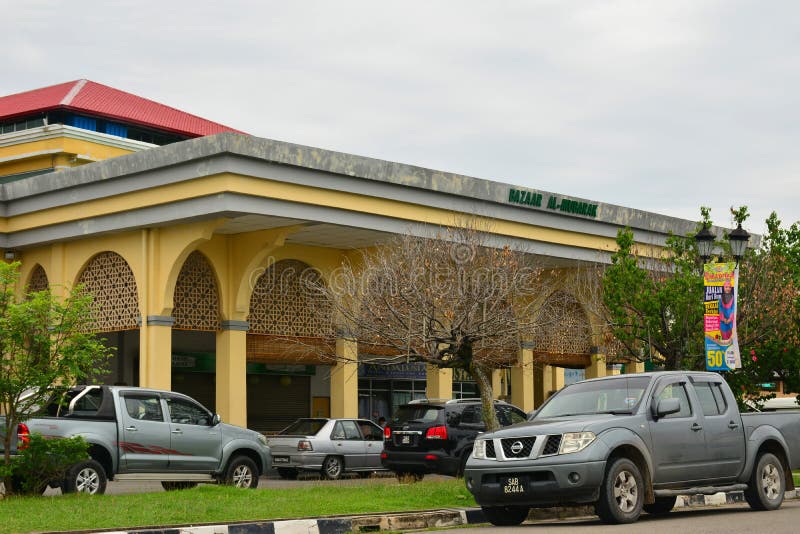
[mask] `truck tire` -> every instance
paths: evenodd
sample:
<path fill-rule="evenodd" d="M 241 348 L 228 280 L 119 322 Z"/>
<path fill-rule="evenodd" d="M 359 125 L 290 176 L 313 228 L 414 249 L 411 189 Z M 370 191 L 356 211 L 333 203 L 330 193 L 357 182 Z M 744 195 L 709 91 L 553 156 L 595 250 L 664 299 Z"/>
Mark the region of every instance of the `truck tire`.
<path fill-rule="evenodd" d="M 483 514 L 489 522 L 496 526 L 516 526 L 525 521 L 530 511 L 529 507 L 521 506 L 502 506 L 498 507 L 482 507 Z"/>
<path fill-rule="evenodd" d="M 278 468 L 277 471 L 280 478 L 288 480 L 296 480 L 298 477 L 298 472 L 296 469 L 288 468 Z"/>
<path fill-rule="evenodd" d="M 656 497 L 654 503 L 650 504 L 643 504 L 643 510 L 649 514 L 656 515 L 665 514 L 669 512 L 674 508 L 677 498 L 675 495 L 670 497 Z"/>
<path fill-rule="evenodd" d="M 600 496 L 595 508 L 597 514 L 603 522 L 610 524 L 631 523 L 636 521 L 639 517 L 643 508 L 644 486 L 642 477 L 636 464 L 626 458 L 617 458 L 609 462 L 606 471 L 606 475 L 600 489 Z"/>
<path fill-rule="evenodd" d="M 101 464 L 94 460 L 87 460 L 71 466 L 68 470 L 62 486 L 62 493 L 71 493 L 104 494 L 107 483 L 106 473 Z"/>
<path fill-rule="evenodd" d="M 745 499 L 752 509 L 761 511 L 774 510 L 780 507 L 784 499 L 785 485 L 785 475 L 782 463 L 773 453 L 762 453 L 756 460 L 747 488 L 744 492 Z"/>
<path fill-rule="evenodd" d="M 322 475 L 329 480 L 336 480 L 340 478 L 344 470 L 344 463 L 342 458 L 337 456 L 329 456 L 324 459 L 322 470 Z"/>
<path fill-rule="evenodd" d="M 199 484 L 197 482 L 185 481 L 162 481 L 161 484 L 165 491 L 172 491 L 190 489 L 195 487 Z"/>
<path fill-rule="evenodd" d="M 224 484 L 240 488 L 248 488 L 253 489 L 258 486 L 258 472 L 255 462 L 247 456 L 236 456 L 229 463 L 223 480 Z"/>

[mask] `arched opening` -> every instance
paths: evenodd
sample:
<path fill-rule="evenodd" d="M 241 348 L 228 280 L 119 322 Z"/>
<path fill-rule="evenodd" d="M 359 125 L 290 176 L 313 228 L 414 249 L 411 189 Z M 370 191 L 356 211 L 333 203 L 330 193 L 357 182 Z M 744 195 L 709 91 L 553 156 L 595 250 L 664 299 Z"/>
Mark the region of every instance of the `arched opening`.
<path fill-rule="evenodd" d="M 172 372 L 171 379 L 172 389 L 193 397 L 211 410 L 216 410 L 216 333 L 220 328 L 220 303 L 217 279 L 209 260 L 200 251 L 194 251 L 186 259 L 177 278 L 174 293 L 172 340 Z"/>
<path fill-rule="evenodd" d="M 585 375 L 584 369 L 591 364 L 592 350 L 592 330 L 590 322 L 580 302 L 573 295 L 561 290 L 552 293 L 544 302 L 538 313 L 537 326 L 532 341 L 535 367 L 542 370 L 546 365 L 565 368 L 563 383 L 567 384 L 583 379 Z M 536 372 L 537 381 L 534 388 L 537 396 L 537 405 L 545 399 L 553 391 L 544 391 L 547 380 L 540 380 L 542 372 Z"/>
<path fill-rule="evenodd" d="M 46 273 L 43 267 L 38 263 L 31 272 L 27 286 L 27 292 L 31 293 L 43 291 L 49 288 L 49 281 Z"/>
<path fill-rule="evenodd" d="M 124 258 L 115 252 L 106 251 L 96 255 L 88 262 L 78 278 L 77 283 L 93 296 L 92 314 L 88 321 L 87 330 L 104 334 L 100 336 L 110 346 L 115 347 L 115 353 L 109 361 L 109 373 L 102 380 L 107 383 L 114 384 L 139 385 L 139 332 L 140 313 L 136 280 L 130 267 Z M 47 279 L 42 268 L 41 275 L 37 275 L 35 268 L 28 288 L 46 283 Z"/>
<path fill-rule="evenodd" d="M 329 314 L 325 312 L 327 305 L 323 297 L 308 290 L 308 282 L 320 283 L 323 279 L 317 270 L 298 260 L 281 260 L 272 265 L 256 281 L 250 300 L 249 331 L 247 337 L 247 387 L 248 427 L 265 432 L 282 429 L 299 417 L 330 415 L 330 386 L 317 371 L 317 364 L 321 363 L 317 348 L 324 340 L 330 328 Z"/>

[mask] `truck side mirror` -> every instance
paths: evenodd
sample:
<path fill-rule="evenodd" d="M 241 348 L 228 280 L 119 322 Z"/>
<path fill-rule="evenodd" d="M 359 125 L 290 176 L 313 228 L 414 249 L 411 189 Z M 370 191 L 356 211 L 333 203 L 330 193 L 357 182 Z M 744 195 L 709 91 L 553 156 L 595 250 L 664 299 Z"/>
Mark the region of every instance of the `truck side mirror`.
<path fill-rule="evenodd" d="M 215 426 L 221 423 L 221 416 L 218 414 L 214 414 L 211 421 L 211 426 Z"/>
<path fill-rule="evenodd" d="M 659 418 L 663 417 L 667 415 L 679 412 L 681 409 L 680 400 L 677 398 L 666 398 L 658 401 L 654 415 Z"/>

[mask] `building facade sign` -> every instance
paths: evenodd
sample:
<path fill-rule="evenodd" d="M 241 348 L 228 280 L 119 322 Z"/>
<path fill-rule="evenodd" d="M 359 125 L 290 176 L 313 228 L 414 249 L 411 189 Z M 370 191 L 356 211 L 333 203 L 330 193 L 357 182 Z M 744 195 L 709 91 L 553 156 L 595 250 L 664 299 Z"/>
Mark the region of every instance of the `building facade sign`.
<path fill-rule="evenodd" d="M 569 214 L 573 214 L 596 218 L 598 205 L 584 202 L 576 201 L 554 195 L 549 195 L 545 204 L 543 195 L 534 191 L 522 190 L 511 188 L 509 191 L 508 202 L 535 208 L 543 208 Z"/>

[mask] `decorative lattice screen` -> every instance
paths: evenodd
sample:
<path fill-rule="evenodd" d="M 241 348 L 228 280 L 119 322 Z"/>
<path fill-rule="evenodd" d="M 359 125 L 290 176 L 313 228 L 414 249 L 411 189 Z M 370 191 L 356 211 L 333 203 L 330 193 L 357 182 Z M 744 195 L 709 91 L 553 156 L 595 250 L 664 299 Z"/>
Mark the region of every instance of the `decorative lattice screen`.
<path fill-rule="evenodd" d="M 95 331 L 114 331 L 138 328 L 138 321 L 140 314 L 136 282 L 132 271 L 126 261 L 119 255 L 113 252 L 103 252 L 94 257 L 87 265 L 78 279 L 78 283 L 83 285 L 86 291 L 92 294 L 94 299 L 90 330 Z"/>
<path fill-rule="evenodd" d="M 321 283 L 320 273 L 303 262 L 295 260 L 281 260 L 270 267 L 257 281 L 250 300 L 250 315 L 248 319 L 251 333 L 283 336 L 320 337 L 329 334 L 330 318 L 329 306 L 323 296 L 309 291 L 307 283 Z"/>
<path fill-rule="evenodd" d="M 173 327 L 177 329 L 205 331 L 215 331 L 220 329 L 219 299 L 216 278 L 208 261 L 202 253 L 194 251 L 187 258 L 180 272 L 175 286 L 173 316 L 175 321 Z"/>
<path fill-rule="evenodd" d="M 48 278 L 44 269 L 42 266 L 37 264 L 31 274 L 28 289 L 29 292 L 39 292 L 48 289 L 49 285 Z"/>
<path fill-rule="evenodd" d="M 591 326 L 580 304 L 574 296 L 562 291 L 556 291 L 544 303 L 537 320 L 538 326 L 533 339 L 533 348 L 536 353 L 552 355 L 570 354 L 575 355 L 588 355 L 591 351 Z"/>

